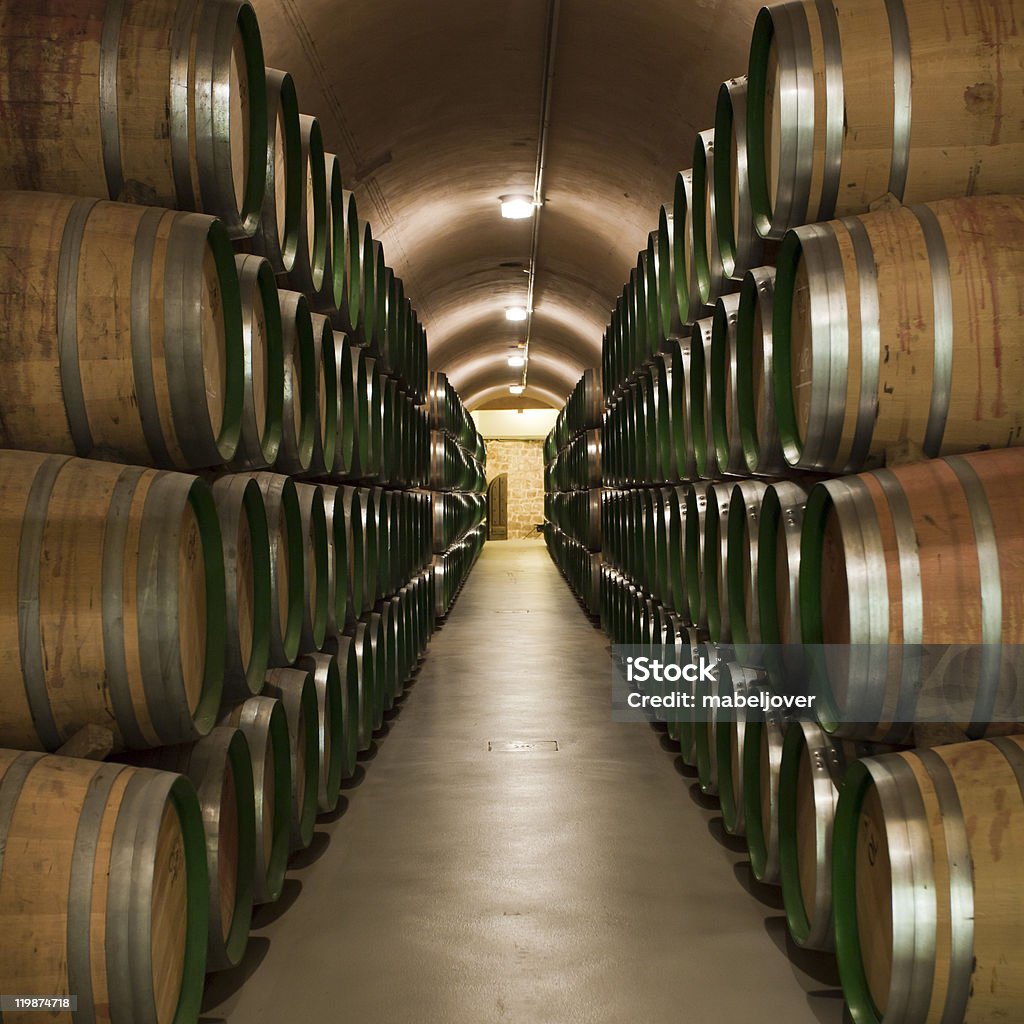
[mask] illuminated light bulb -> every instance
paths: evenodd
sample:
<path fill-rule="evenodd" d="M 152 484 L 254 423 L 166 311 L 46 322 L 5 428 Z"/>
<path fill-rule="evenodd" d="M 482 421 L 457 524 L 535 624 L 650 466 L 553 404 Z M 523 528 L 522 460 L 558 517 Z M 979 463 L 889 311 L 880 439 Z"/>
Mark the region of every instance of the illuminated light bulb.
<path fill-rule="evenodd" d="M 514 353 L 509 356 L 507 361 L 509 366 L 513 368 L 520 368 L 526 365 L 526 359 L 524 355 L 520 353 Z"/>
<path fill-rule="evenodd" d="M 507 195 L 500 197 L 501 211 L 503 219 L 517 220 L 526 219 L 532 216 L 535 208 L 532 197 L 525 195 Z"/>
<path fill-rule="evenodd" d="M 518 384 L 514 384 L 509 386 L 509 390 L 511 394 L 515 396 L 519 396 L 523 394 L 525 390 L 524 385 Z"/>
<path fill-rule="evenodd" d="M 513 322 L 522 322 L 527 320 L 528 316 L 528 312 L 526 308 L 521 306 L 513 306 L 511 307 L 506 307 L 505 312 L 506 320 Z"/>

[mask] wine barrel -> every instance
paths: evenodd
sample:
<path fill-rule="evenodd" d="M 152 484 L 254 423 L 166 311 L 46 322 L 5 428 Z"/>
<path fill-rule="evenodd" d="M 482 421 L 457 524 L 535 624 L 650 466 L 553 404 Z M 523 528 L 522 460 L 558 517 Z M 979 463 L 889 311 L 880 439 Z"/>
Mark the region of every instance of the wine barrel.
<path fill-rule="evenodd" d="M 745 747 L 751 736 L 749 726 L 759 713 L 746 707 L 721 708 L 716 718 L 715 757 L 718 773 L 719 790 L 724 830 L 731 835 L 742 836 L 746 835 L 745 764 Z M 767 676 L 759 669 L 731 662 L 721 666 L 718 687 L 719 696 L 754 698 L 767 691 Z"/>
<path fill-rule="evenodd" d="M 743 278 L 736 324 L 736 352 L 735 383 L 737 422 L 746 469 L 750 473 L 772 476 L 783 474 L 787 469 L 775 414 L 772 329 L 774 291 L 776 272 L 773 267 L 762 267 L 748 272 Z"/>
<path fill-rule="evenodd" d="M 718 157 L 714 163 L 714 181 L 715 223 L 724 276 L 729 281 L 740 282 L 749 270 L 773 261 L 774 254 L 756 232 L 750 196 L 747 136 L 747 77 L 743 76 L 725 81 L 719 89 L 715 119 L 714 142 Z"/>
<path fill-rule="evenodd" d="M 235 471 L 264 469 L 274 464 L 281 444 L 284 382 L 284 365 L 281 314 L 275 278 L 268 261 L 256 255 L 239 255 L 235 257 L 240 287 L 242 315 L 244 366 L 244 390 L 238 447 L 228 467 Z"/>
<path fill-rule="evenodd" d="M 226 710 L 221 716 L 221 724 L 237 728 L 245 737 L 249 748 L 254 797 L 255 844 L 254 849 L 253 901 L 256 905 L 276 901 L 282 893 L 289 852 L 290 807 L 292 788 L 288 723 L 281 701 L 265 696 L 256 696 Z"/>
<path fill-rule="evenodd" d="M 694 251 L 695 246 L 694 197 L 693 170 L 677 172 L 674 187 L 673 216 L 673 258 L 672 263 L 675 280 L 677 306 L 682 323 L 693 323 L 702 316 L 703 310 L 698 281 Z"/>
<path fill-rule="evenodd" d="M 215 481 L 212 491 L 220 524 L 225 572 L 227 621 L 224 636 L 224 699 L 231 703 L 261 692 L 270 654 L 271 619 L 274 612 L 272 600 L 270 544 L 266 511 L 260 486 L 251 476 L 228 476 Z"/>
<path fill-rule="evenodd" d="M 1017 13 L 1013 0 L 1001 0 L 959 11 L 955 29 L 931 0 L 905 0 L 897 6 L 880 0 L 835 10 L 809 0 L 763 8 L 755 24 L 749 55 L 748 128 L 750 185 L 756 225 L 762 236 L 778 238 L 797 225 L 865 212 L 883 196 L 908 204 L 954 196 L 1020 192 L 1024 125 L 1005 116 L 1007 107 L 1024 90 L 1024 62 L 1014 20 Z"/>
<path fill-rule="evenodd" d="M 833 880 L 837 956 L 844 994 L 855 1020 L 868 1022 L 969 1021 L 1013 1019 L 1024 1001 L 1024 985 L 1019 973 L 1005 967 L 1019 961 L 1020 917 L 1014 896 L 1024 884 L 1024 814 L 1021 807 L 1024 782 L 1024 740 L 1020 736 L 864 758 L 849 769 L 839 802 L 834 829 Z"/>
<path fill-rule="evenodd" d="M 345 495 L 342 489 L 327 485 L 321 485 L 324 504 L 328 550 L 327 568 L 328 572 L 327 635 L 333 637 L 343 632 L 349 617 L 349 534 L 344 505 Z"/>
<path fill-rule="evenodd" d="M 3 447 L 32 449 L 183 469 L 215 466 L 233 458 L 239 440 L 244 384 L 241 304 L 234 258 L 223 225 L 208 217 L 56 195 L 9 192 L 0 194 L 0 251 L 19 272 L 6 275 L 0 290 L 6 314 L 0 329 L 0 443 Z"/>
<path fill-rule="evenodd" d="M 359 665 L 354 638 L 348 635 L 340 635 L 335 642 L 336 649 L 334 656 L 339 672 L 343 730 L 340 745 L 341 777 L 344 781 L 355 776 L 358 749 Z"/>
<path fill-rule="evenodd" d="M 717 217 L 715 205 L 715 133 L 713 129 L 698 133 L 695 143 L 692 168 L 692 188 L 693 256 L 700 300 L 705 307 L 713 307 L 726 288 L 726 276 L 718 238 Z"/>
<path fill-rule="evenodd" d="M 354 624 L 352 635 L 352 642 L 358 666 L 358 696 L 356 712 L 357 724 L 357 749 L 361 752 L 369 750 L 373 740 L 377 683 L 376 676 L 376 661 L 373 643 L 373 631 L 368 619 L 361 619 Z"/>
<path fill-rule="evenodd" d="M 658 289 L 661 319 L 661 332 L 666 339 L 682 333 L 685 318 L 681 316 L 676 281 L 676 273 L 675 262 L 676 256 L 674 243 L 675 223 L 672 210 L 664 205 L 659 209 L 658 246 Z"/>
<path fill-rule="evenodd" d="M 2 549 L 10 569 L 0 590 L 0 649 L 7 653 L 8 670 L 16 672 L 0 702 L 0 744 L 23 749 L 56 750 L 84 725 L 92 724 L 111 729 L 119 746 L 143 748 L 195 740 L 212 729 L 220 703 L 224 670 L 225 576 L 217 514 L 209 487 L 201 480 L 187 475 L 31 453 L 1 451 L 0 456 L 0 504 L 6 522 Z"/>
<path fill-rule="evenodd" d="M 679 735 L 680 753 L 683 763 L 695 768 L 697 764 L 696 736 L 697 716 L 695 708 L 683 709 L 680 714 Z M 681 634 L 679 651 L 680 665 L 684 667 L 696 662 L 701 653 L 701 649 L 706 640 L 706 634 L 691 625 L 684 628 Z M 685 692 L 696 694 L 695 682 L 685 682 L 681 685 Z"/>
<path fill-rule="evenodd" d="M 319 298 L 324 292 L 327 250 L 327 191 L 325 153 L 320 124 L 316 117 L 300 113 L 299 118 L 300 142 L 300 176 L 302 181 L 298 236 L 295 262 L 283 280 L 289 289 L 303 294 L 315 309 L 323 308 Z"/>
<path fill-rule="evenodd" d="M 320 775 L 317 695 L 312 677 L 308 671 L 291 668 L 274 668 L 267 673 L 264 693 L 280 702 L 287 719 L 289 739 L 291 787 L 290 802 L 290 842 L 292 850 L 307 848 L 311 844 L 318 807 L 318 787 Z"/>
<path fill-rule="evenodd" d="M 338 305 L 335 325 L 349 335 L 353 345 L 361 344 L 362 296 L 362 243 L 358 212 L 358 206 L 354 193 L 344 189 L 342 200 L 345 240 L 343 275 L 342 303 Z"/>
<path fill-rule="evenodd" d="M 740 297 L 737 293 L 720 297 L 716 303 L 712 323 L 712 340 L 710 352 L 709 422 L 710 434 L 709 443 L 714 447 L 716 464 L 722 474 L 745 475 L 747 471 L 739 425 L 737 377 L 737 322 Z"/>
<path fill-rule="evenodd" d="M 326 476 L 331 474 L 336 458 L 337 433 L 341 412 L 339 405 L 338 376 L 333 331 L 327 317 L 314 313 L 311 318 L 313 327 L 314 365 L 317 377 L 316 402 L 313 415 L 316 427 L 313 434 L 313 444 L 310 462 L 307 472 L 309 476 Z"/>
<path fill-rule="evenodd" d="M 1024 638 L 1024 623 L 1018 611 L 1020 568 L 1009 553 L 1022 543 L 1020 512 L 1024 450 L 1009 449 L 930 461 L 817 484 L 808 498 L 801 543 L 800 597 L 802 636 L 806 644 L 827 645 L 815 669 L 818 716 L 829 732 L 901 742 L 916 719 L 961 723 L 976 736 L 1021 719 L 1019 645 Z"/>
<path fill-rule="evenodd" d="M 379 472 L 382 440 L 383 401 L 374 360 L 366 355 L 362 349 L 351 347 L 350 353 L 354 395 L 354 444 L 352 464 L 352 476 L 359 479 L 371 479 Z"/>
<path fill-rule="evenodd" d="M 300 646 L 303 651 L 318 651 L 322 649 L 327 630 L 329 601 L 329 547 L 326 514 L 322 487 L 318 485 L 300 483 L 295 485 L 301 514 L 303 545 L 303 557 L 305 588 Z"/>
<path fill-rule="evenodd" d="M 846 755 L 839 741 L 831 738 L 814 723 L 796 721 L 786 730 L 779 778 L 778 815 L 780 870 L 788 929 L 793 941 L 803 948 L 831 951 L 834 947 L 832 911 L 832 861 L 833 827 L 840 786 L 847 764 Z"/>
<path fill-rule="evenodd" d="M 350 371 L 351 363 L 350 343 L 348 336 L 340 331 L 334 330 L 333 337 L 335 351 L 334 359 L 337 376 L 336 390 L 338 398 L 338 422 L 335 431 L 335 460 L 331 472 L 332 477 L 341 478 L 348 477 L 352 471 L 355 436 L 355 420 L 356 404 L 353 378 Z"/>
<path fill-rule="evenodd" d="M 695 468 L 699 477 L 705 479 L 717 479 L 720 473 L 711 425 L 711 404 L 710 397 L 712 358 L 713 318 L 705 318 L 694 323 L 690 349 L 690 372 L 687 378 L 690 405 L 689 416 L 690 436 L 693 444 Z"/>
<path fill-rule="evenodd" d="M 320 290 L 314 300 L 314 306 L 320 311 L 331 317 L 336 314 L 344 283 L 345 223 L 344 217 L 346 201 L 343 187 L 341 166 L 335 154 L 324 153 L 326 206 L 325 213 L 325 269 Z"/>
<path fill-rule="evenodd" d="M 744 657 L 749 658 L 761 650 L 761 630 L 757 604 L 758 582 L 758 546 L 761 511 L 767 486 L 759 480 L 741 480 L 733 486 L 729 504 L 728 520 L 725 526 L 725 567 L 719 579 L 725 590 L 719 590 L 719 601 L 723 602 L 728 614 L 729 628 L 733 643 L 742 649 Z"/>
<path fill-rule="evenodd" d="M 743 767 L 744 821 L 751 868 L 755 878 L 764 884 L 781 885 L 778 818 L 779 780 L 787 722 L 781 711 L 769 709 L 760 714 L 750 715 L 745 724 Z"/>
<path fill-rule="evenodd" d="M 363 338 L 368 351 L 375 357 L 379 355 L 381 338 L 386 327 L 386 315 L 384 294 L 386 269 L 382 244 L 373 237 L 370 224 L 366 222 L 363 226 L 363 289 L 362 308 L 363 312 L 362 329 Z"/>
<path fill-rule="evenodd" d="M 363 553 L 362 561 L 364 573 L 362 586 L 363 598 L 362 614 L 368 614 L 373 608 L 379 596 L 379 573 L 380 541 L 378 528 L 379 512 L 374 490 L 370 488 L 361 488 L 361 498 Z"/>
<path fill-rule="evenodd" d="M 282 667 L 293 663 L 299 652 L 305 597 L 305 544 L 300 505 L 295 483 L 287 477 L 271 473 L 256 473 L 251 475 L 260 487 L 266 512 L 270 560 L 271 615 L 269 633 L 269 664 L 273 667 Z"/>
<path fill-rule="evenodd" d="M 720 786 L 720 766 L 718 761 L 717 724 L 723 709 L 716 706 L 703 706 L 703 697 L 717 694 L 717 684 L 699 680 L 694 683 L 692 692 L 696 703 L 693 715 L 693 738 L 699 788 L 705 796 L 719 796 Z M 716 672 L 720 672 L 733 656 L 732 649 L 710 642 L 699 644 L 695 652 L 695 657 L 714 667 Z"/>
<path fill-rule="evenodd" d="M 313 680 L 317 702 L 318 759 L 319 769 L 317 796 L 318 809 L 320 813 L 330 813 L 337 807 L 342 775 L 344 722 L 339 667 L 332 653 L 305 654 L 297 663 L 297 667 L 308 672 Z"/>
<path fill-rule="evenodd" d="M 6 935 L 18 935 L 18 942 L 7 941 L 0 962 L 0 989 L 6 993 L 77 995 L 79 1018 L 109 1024 L 125 1021 L 154 1024 L 197 1019 L 203 992 L 208 912 L 207 875 L 203 821 L 193 784 L 181 776 L 143 768 L 0 749 L 0 849 L 5 850 L 0 870 L 0 918 Z"/>
<path fill-rule="evenodd" d="M 185 775 L 195 786 L 198 795 L 206 842 L 209 915 L 206 968 L 208 972 L 232 969 L 240 963 L 247 946 L 252 915 L 256 833 L 254 787 L 250 752 L 245 734 L 230 726 L 216 726 L 207 736 L 193 744 L 135 753 L 127 759 L 131 764 Z"/>
<path fill-rule="evenodd" d="M 359 488 L 345 486 L 339 488 L 336 501 L 341 500 L 345 524 L 348 557 L 347 572 L 348 597 L 346 615 L 347 624 L 351 625 L 363 612 L 365 603 L 363 597 L 366 572 L 365 567 L 365 546 L 363 538 L 365 518 L 362 492 Z"/>
<path fill-rule="evenodd" d="M 264 196 L 267 141 L 266 82 L 262 47 L 256 13 L 247 0 L 204 0 L 200 3 L 162 3 L 152 10 L 138 0 L 122 3 L 93 0 L 67 8 L 58 4 L 36 5 L 29 13 L 15 0 L 6 0 L 0 7 L 0 51 L 6 55 L 0 69 L 0 87 L 9 109 L 0 128 L 0 172 L 12 188 L 90 196 L 205 213 L 220 218 L 233 237 L 249 237 L 256 228 Z"/>
<path fill-rule="evenodd" d="M 282 421 L 282 439 L 275 467 L 278 472 L 287 475 L 304 475 L 310 468 L 318 429 L 317 412 L 319 405 L 320 366 L 317 357 L 312 315 L 306 297 L 294 291 L 280 291 L 280 300 L 283 332 L 284 382 Z"/>
<path fill-rule="evenodd" d="M 711 484 L 703 481 L 696 481 L 686 486 L 685 502 L 682 508 L 686 516 L 682 525 L 684 560 L 683 575 L 690 623 L 707 630 L 707 609 L 703 576 L 705 569 L 704 547 L 705 543 L 705 521 Z"/>
<path fill-rule="evenodd" d="M 658 392 L 656 429 L 658 452 L 658 463 L 661 472 L 662 482 L 676 484 L 681 479 L 679 454 L 685 452 L 686 425 L 683 420 L 684 410 L 681 385 L 676 375 L 682 373 L 678 344 L 673 340 L 666 342 L 667 351 L 660 351 L 651 366 Z"/>
<path fill-rule="evenodd" d="M 730 568 L 728 561 L 728 523 L 734 486 L 731 482 L 719 482 L 711 485 L 707 492 L 707 501 L 704 519 L 703 568 L 699 575 L 702 588 L 709 638 L 716 643 L 729 642 L 732 638 L 728 598 L 728 579 Z"/>
<path fill-rule="evenodd" d="M 757 534 L 757 594 L 744 594 L 744 603 L 750 605 L 756 600 L 760 640 L 767 645 L 800 645 L 802 632 L 800 622 L 801 610 L 799 584 L 801 560 L 801 541 L 807 492 L 803 485 L 790 481 L 778 481 L 768 486 L 762 497 Z"/>
<path fill-rule="evenodd" d="M 264 196 L 257 224 L 251 239 L 239 240 L 237 247 L 262 256 L 269 262 L 275 276 L 287 274 L 294 266 L 298 244 L 302 197 L 301 192 L 302 180 L 300 175 L 301 151 L 299 112 L 293 78 L 288 72 L 266 67 L 267 113 L 267 141 Z"/>
<path fill-rule="evenodd" d="M 929 457 L 1024 444 L 1024 409 L 1014 369 L 1024 363 L 1024 332 L 1004 310 L 1016 310 L 1024 301 L 1024 278 L 1018 243 L 1024 239 L 1024 198 L 999 196 L 945 201 L 798 229 L 787 235 L 779 255 L 773 333 L 775 409 L 785 456 L 790 466 L 832 472 L 854 472 L 879 465 L 906 450 Z"/>

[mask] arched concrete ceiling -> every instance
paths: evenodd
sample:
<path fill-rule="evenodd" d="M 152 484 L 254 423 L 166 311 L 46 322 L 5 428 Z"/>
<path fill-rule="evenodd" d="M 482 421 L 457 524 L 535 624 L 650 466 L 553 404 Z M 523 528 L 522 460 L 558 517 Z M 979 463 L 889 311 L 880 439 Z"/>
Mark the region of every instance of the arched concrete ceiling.
<path fill-rule="evenodd" d="M 532 238 L 531 221 L 502 221 L 497 200 L 502 193 L 533 193 L 539 140 L 550 0 L 255 0 L 268 64 L 293 73 L 302 111 L 319 116 L 328 150 L 338 153 L 345 179 L 427 327 L 432 367 L 446 371 L 470 407 L 491 400 L 516 379 L 505 360 L 508 348 L 524 338 L 522 326 L 504 321 L 505 306 L 526 303 Z M 599 364 L 602 329 L 663 202 L 670 200 L 674 171 L 690 166 L 695 134 L 711 125 L 720 82 L 745 71 L 751 27 L 762 0 L 560 0 L 537 260 L 528 395 L 559 406 L 585 368 Z"/>

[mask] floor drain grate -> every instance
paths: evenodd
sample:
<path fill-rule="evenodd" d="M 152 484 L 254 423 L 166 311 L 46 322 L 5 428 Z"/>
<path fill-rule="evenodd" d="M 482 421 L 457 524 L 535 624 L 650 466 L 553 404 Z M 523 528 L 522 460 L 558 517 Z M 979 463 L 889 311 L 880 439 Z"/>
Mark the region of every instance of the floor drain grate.
<path fill-rule="evenodd" d="M 488 741 L 488 748 L 489 752 L 512 752 L 555 751 L 559 750 L 557 741 L 551 740 L 543 741 Z"/>

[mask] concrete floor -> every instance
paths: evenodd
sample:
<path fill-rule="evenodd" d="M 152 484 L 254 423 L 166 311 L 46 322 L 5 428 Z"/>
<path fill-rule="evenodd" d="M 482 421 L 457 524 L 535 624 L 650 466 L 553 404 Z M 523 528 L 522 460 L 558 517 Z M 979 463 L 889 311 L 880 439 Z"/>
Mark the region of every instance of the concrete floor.
<path fill-rule="evenodd" d="M 421 673 L 332 821 L 320 823 L 313 848 L 295 862 L 282 902 L 258 911 L 246 962 L 233 973 L 210 978 L 203 1021 L 254 1024 L 352 1021 L 366 1024 L 746 1024 L 753 1021 L 840 1024 L 842 1009 L 831 959 L 788 950 L 778 893 L 751 882 L 742 844 L 723 835 L 715 806 L 705 802 L 663 734 L 647 726 L 611 721 L 607 638 L 587 620 L 538 541 L 489 543 L 444 628 L 435 634 Z M 558 751 L 488 752 L 488 741 L 557 741 Z"/>

